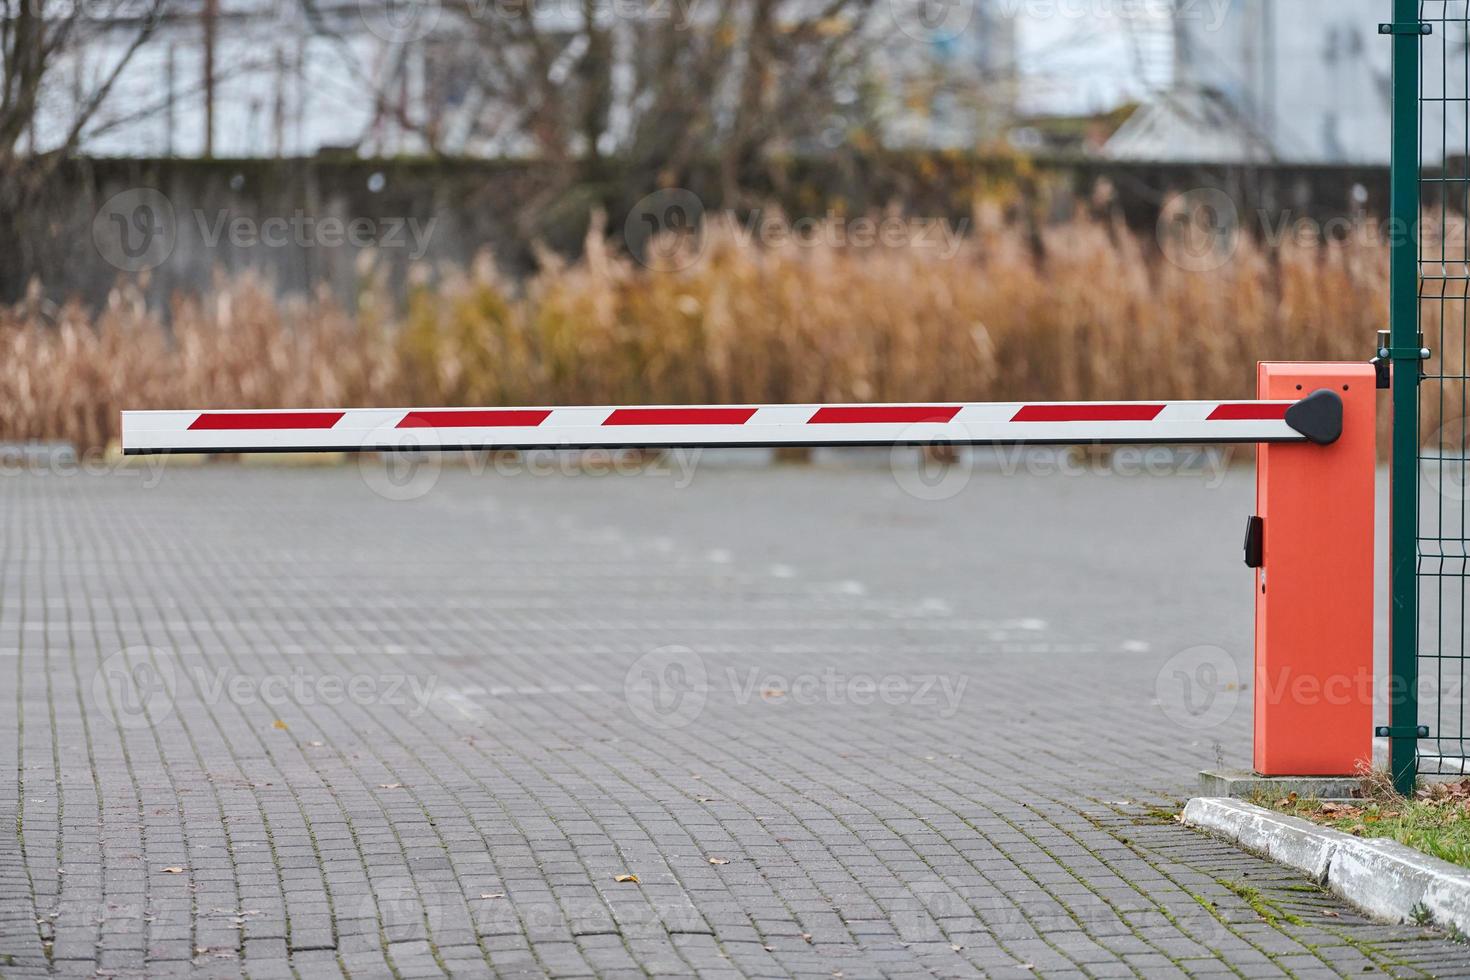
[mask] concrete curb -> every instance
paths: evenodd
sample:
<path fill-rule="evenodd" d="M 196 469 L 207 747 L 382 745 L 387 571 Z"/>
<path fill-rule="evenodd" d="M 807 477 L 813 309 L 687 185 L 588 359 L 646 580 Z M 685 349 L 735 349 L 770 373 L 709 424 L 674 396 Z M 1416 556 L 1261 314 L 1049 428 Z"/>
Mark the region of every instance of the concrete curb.
<path fill-rule="evenodd" d="M 1375 917 L 1411 923 L 1427 909 L 1435 924 L 1470 934 L 1470 871 L 1390 840 L 1361 838 L 1235 799 L 1197 798 L 1189 800 L 1183 812 L 1183 824 L 1210 832 L 1311 876 L 1316 882 Z"/>

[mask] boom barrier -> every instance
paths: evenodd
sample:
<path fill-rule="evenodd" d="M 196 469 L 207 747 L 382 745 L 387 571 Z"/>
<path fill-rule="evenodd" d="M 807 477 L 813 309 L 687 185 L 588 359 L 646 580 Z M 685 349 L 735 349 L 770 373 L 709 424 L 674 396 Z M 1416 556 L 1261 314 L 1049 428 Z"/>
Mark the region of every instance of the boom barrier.
<path fill-rule="evenodd" d="M 1371 758 L 1375 371 L 1369 364 L 1263 363 L 1258 370 L 1258 401 L 1045 402 L 761 405 L 125 411 L 121 419 L 125 454 L 627 448 L 1041 444 L 1259 443 L 1257 511 L 1248 522 L 1246 559 L 1256 571 L 1255 694 L 1255 768 L 1264 775 L 1349 775 Z"/>
<path fill-rule="evenodd" d="M 1341 430 L 1341 399 L 1335 391 L 1324 389 L 1293 400 L 1045 403 L 1000 403 L 381 409 L 218 411 L 124 411 L 123 448 L 127 454 L 221 452 L 388 451 L 410 447 L 431 450 L 530 448 L 599 448 L 830 446 L 883 446 L 901 444 L 1080 443 L 1160 443 L 1335 442 Z"/>

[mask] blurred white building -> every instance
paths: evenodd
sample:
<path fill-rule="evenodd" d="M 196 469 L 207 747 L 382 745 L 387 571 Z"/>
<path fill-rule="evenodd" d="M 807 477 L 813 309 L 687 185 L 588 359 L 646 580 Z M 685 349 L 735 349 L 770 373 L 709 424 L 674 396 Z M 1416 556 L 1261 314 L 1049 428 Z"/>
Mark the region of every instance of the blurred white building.
<path fill-rule="evenodd" d="M 1113 158 L 1160 161 L 1336 163 L 1384 164 L 1389 154 L 1391 41 L 1377 33 L 1377 25 L 1389 16 L 1390 4 L 1379 0 L 1176 0 L 1172 26 L 1173 68 L 1171 82 L 1153 94 L 1109 142 L 1104 152 Z M 1426 54 L 1433 58 L 1439 45 L 1425 44 Z"/>
<path fill-rule="evenodd" d="M 383 114 L 376 88 L 393 54 L 366 29 L 357 3 L 332 1 L 307 7 L 297 0 L 217 0 L 214 5 L 213 154 L 220 157 L 290 156 L 311 154 L 326 146 L 355 145 L 372 136 L 374 117 Z M 150 39 L 137 49 L 88 128 L 81 149 L 92 156 L 202 156 L 206 148 L 204 0 L 172 6 Z M 70 125 L 77 100 L 93 90 L 137 36 L 136 22 L 126 20 L 92 27 L 83 42 L 68 47 L 47 88 L 34 131 L 34 146 L 43 150 L 55 144 Z"/>
<path fill-rule="evenodd" d="M 217 157 L 310 156 L 336 147 L 368 155 L 424 153 L 423 125 L 431 119 L 441 150 L 483 157 L 520 156 L 531 149 L 520 124 L 523 105 L 488 105 L 473 81 L 477 61 L 485 58 L 438 0 L 181 0 L 122 73 L 82 143 L 83 152 L 101 157 L 200 156 L 206 152 L 205 23 L 214 13 L 213 154 Z M 935 5 L 934 0 L 876 0 L 870 13 L 872 62 L 884 109 L 884 140 L 897 146 L 971 147 L 997 132 L 1015 104 L 1015 36 L 1011 19 L 995 12 L 1011 0 L 978 0 Z M 56 145 L 70 125 L 77 99 L 109 71 L 136 35 L 136 23 L 95 24 L 85 42 L 72 48 L 52 79 L 31 139 L 38 150 Z M 582 0 L 480 0 L 469 8 L 494 17 L 500 11 L 533 10 L 539 29 L 575 56 Z M 710 9 L 684 0 L 661 0 L 646 7 L 692 18 Z M 637 46 L 637 24 L 616 24 L 619 58 L 630 61 Z M 595 9 L 604 13 L 620 10 L 609 0 L 595 0 Z"/>
<path fill-rule="evenodd" d="M 876 0 L 870 15 L 872 84 L 881 114 L 881 139 L 888 146 L 967 149 L 986 145 L 1020 114 L 1088 114 L 1140 97 L 1143 105 L 1104 146 L 1104 155 L 1129 160 L 1380 164 L 1388 162 L 1390 41 L 1376 33 L 1388 0 L 1119 0 L 1073 5 L 1027 0 Z M 419 128 L 430 115 L 444 151 L 488 158 L 529 152 L 517 105 L 487 105 L 473 81 L 475 50 L 437 0 L 215 0 L 215 156 L 308 156 L 339 146 L 365 155 L 421 153 L 427 148 Z M 180 0 L 174 12 L 123 73 L 82 148 L 106 156 L 197 156 L 204 152 L 203 11 L 210 0 Z M 52 146 L 69 121 L 69 99 L 103 74 L 130 37 L 127 26 L 97 30 L 57 74 L 34 134 L 36 147 Z M 581 0 L 476 0 L 478 9 L 533 9 L 548 36 L 570 36 L 581 14 Z M 1444 44 L 1457 59 L 1465 41 L 1437 33 L 1424 43 L 1426 85 L 1439 87 Z M 660 0 L 656 8 L 697 14 L 703 7 L 688 0 Z M 1464 143 L 1464 118 L 1447 119 L 1448 143 Z M 1425 117 L 1426 143 L 1442 138 L 1440 118 Z M 1464 94 L 1463 72 L 1448 80 L 1451 99 Z M 638 42 L 631 35 L 618 42 L 625 58 Z M 1464 9 L 1467 0 L 1445 0 L 1435 6 Z M 600 10 L 615 9 L 610 0 L 594 0 Z"/>

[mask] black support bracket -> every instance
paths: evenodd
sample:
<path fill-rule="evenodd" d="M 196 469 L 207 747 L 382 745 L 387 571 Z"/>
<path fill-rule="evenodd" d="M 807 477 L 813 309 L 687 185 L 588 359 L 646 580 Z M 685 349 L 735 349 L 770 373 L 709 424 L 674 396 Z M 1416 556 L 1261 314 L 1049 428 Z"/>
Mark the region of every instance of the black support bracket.
<path fill-rule="evenodd" d="M 1423 363 L 1431 358 L 1433 352 L 1424 345 L 1424 336 L 1421 331 L 1417 336 L 1418 347 L 1396 347 L 1391 345 L 1389 331 L 1378 331 L 1376 355 L 1370 362 L 1374 367 L 1377 389 L 1391 389 L 1392 365 L 1396 362 L 1418 361 L 1421 365 L 1419 376 L 1423 376 Z"/>
<path fill-rule="evenodd" d="M 1399 738 L 1420 739 L 1429 737 L 1430 731 L 1428 726 L 1422 725 L 1415 728 L 1396 728 L 1388 726 L 1380 726 L 1375 728 L 1374 736 L 1385 738 Z"/>
<path fill-rule="evenodd" d="M 1431 22 L 1415 21 L 1417 22 L 1393 23 L 1379 23 L 1378 28 L 1379 35 L 1417 35 L 1424 36 L 1433 34 L 1433 26 Z"/>
<path fill-rule="evenodd" d="M 1391 389 L 1391 366 L 1392 360 L 1389 355 L 1391 348 L 1391 334 L 1389 330 L 1381 330 L 1377 332 L 1376 356 L 1369 360 L 1375 371 L 1375 379 L 1376 389 L 1385 390 Z"/>

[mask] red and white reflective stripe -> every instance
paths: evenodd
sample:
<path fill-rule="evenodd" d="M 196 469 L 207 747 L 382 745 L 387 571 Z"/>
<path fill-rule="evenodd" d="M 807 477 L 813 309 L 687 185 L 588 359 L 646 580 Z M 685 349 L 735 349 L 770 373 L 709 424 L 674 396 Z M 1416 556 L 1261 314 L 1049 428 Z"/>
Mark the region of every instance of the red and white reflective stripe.
<path fill-rule="evenodd" d="M 1133 442 L 1289 442 L 1306 440 L 1284 420 L 1292 402 L 1159 401 L 1145 402 L 586 407 L 181 411 L 126 411 L 122 417 L 123 449 L 128 453 L 488 448 L 845 445 Z"/>

